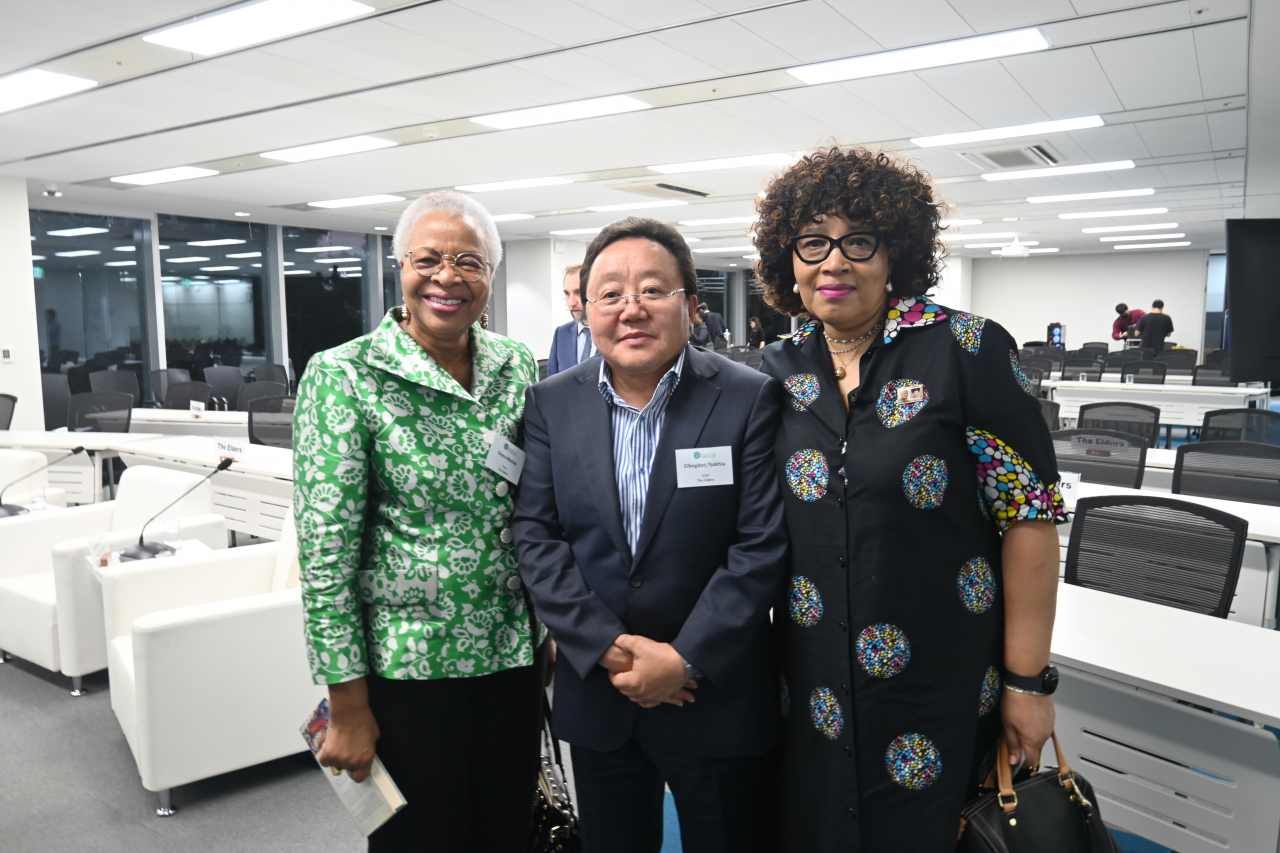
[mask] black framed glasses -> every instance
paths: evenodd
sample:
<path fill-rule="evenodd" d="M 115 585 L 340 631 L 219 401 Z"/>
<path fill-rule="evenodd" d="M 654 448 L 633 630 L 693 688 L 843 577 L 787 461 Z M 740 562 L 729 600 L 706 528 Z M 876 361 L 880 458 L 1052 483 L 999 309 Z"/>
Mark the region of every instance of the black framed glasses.
<path fill-rule="evenodd" d="M 831 238 L 824 235 L 813 234 L 793 236 L 790 241 L 793 250 L 799 259 L 808 264 L 816 264 L 826 261 L 837 244 L 845 258 L 852 262 L 864 262 L 870 260 L 875 254 L 882 242 L 883 238 L 880 232 L 868 231 L 850 232 L 839 238 Z"/>
<path fill-rule="evenodd" d="M 466 252 L 455 255 L 444 254 L 433 248 L 427 247 L 418 247 L 409 250 L 404 257 L 417 274 L 428 277 L 439 273 L 444 263 L 449 263 L 460 278 L 468 282 L 475 282 L 486 276 L 491 268 L 488 262 L 479 254 Z"/>
<path fill-rule="evenodd" d="M 655 286 L 644 287 L 638 294 L 623 294 L 615 290 L 605 290 L 596 300 L 588 299 L 584 301 L 599 306 L 600 310 L 610 313 L 622 311 L 628 300 L 632 300 L 638 305 L 651 309 L 674 295 L 685 292 L 683 287 L 669 292 Z"/>

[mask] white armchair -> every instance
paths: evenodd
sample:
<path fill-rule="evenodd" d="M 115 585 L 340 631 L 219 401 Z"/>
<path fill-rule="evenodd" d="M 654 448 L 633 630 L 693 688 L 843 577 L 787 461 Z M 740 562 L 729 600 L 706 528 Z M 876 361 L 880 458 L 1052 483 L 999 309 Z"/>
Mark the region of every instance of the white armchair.
<path fill-rule="evenodd" d="M 53 671 L 61 671 L 73 678 L 73 695 L 81 695 L 81 676 L 106 667 L 105 635 L 101 615 L 101 594 L 99 582 L 82 558 L 76 566 L 75 548 L 79 547 L 81 556 L 88 553 L 88 536 L 107 535 L 114 545 L 137 539 L 142 524 L 200 480 L 197 474 L 141 465 L 127 470 L 121 477 L 116 501 L 9 517 L 0 521 L 0 661 L 9 652 Z M 215 548 L 226 548 L 225 519 L 213 514 L 212 488 L 206 483 L 164 513 L 161 519 L 187 519 L 191 534 Z M 55 572 L 55 546 L 74 537 L 83 537 L 59 554 L 63 572 Z"/>
<path fill-rule="evenodd" d="M 297 562 L 297 539 L 290 516 L 280 541 L 167 560 L 124 563 L 102 570 L 112 707 L 132 749 L 144 788 L 160 793 L 159 816 L 172 814 L 171 788 L 305 750 L 299 727 L 327 690 L 312 683 L 306 652 Z"/>
<path fill-rule="evenodd" d="M 66 507 L 66 497 L 64 488 L 48 486 L 48 469 L 40 470 L 49 460 L 40 451 L 11 449 L 0 449 L 0 489 L 4 489 L 3 502 L 10 505 L 24 506 L 34 501 L 38 490 L 44 490 L 44 502 L 49 506 Z"/>

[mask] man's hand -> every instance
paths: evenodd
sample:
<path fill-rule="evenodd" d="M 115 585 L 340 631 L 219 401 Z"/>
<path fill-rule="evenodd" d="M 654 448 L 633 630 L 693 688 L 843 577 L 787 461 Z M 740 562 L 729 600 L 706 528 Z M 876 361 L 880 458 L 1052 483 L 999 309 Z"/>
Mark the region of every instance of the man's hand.
<path fill-rule="evenodd" d="M 619 646 L 615 641 L 598 663 L 612 674 L 627 672 L 633 668 L 633 657 L 631 652 Z"/>
<path fill-rule="evenodd" d="M 682 706 L 684 702 L 695 702 L 693 691 L 697 689 L 697 681 L 685 679 L 685 664 L 679 654 L 670 644 L 658 643 L 643 637 L 623 634 L 616 639 L 614 647 L 629 653 L 633 659 L 630 671 L 610 673 L 610 681 L 625 696 L 645 708 L 651 708 L 663 703 Z"/>

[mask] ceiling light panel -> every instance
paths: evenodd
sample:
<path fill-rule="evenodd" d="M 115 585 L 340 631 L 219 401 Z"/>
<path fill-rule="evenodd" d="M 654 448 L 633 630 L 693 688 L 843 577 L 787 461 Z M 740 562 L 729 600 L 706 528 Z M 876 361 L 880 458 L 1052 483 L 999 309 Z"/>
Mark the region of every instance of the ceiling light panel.
<path fill-rule="evenodd" d="M 1155 243 L 1137 244 L 1125 244 L 1113 246 L 1113 249 L 1119 250 L 1134 249 L 1163 248 L 1178 247 L 1182 247 L 1191 245 L 1190 241 L 1183 241 L 1181 242 Z"/>
<path fill-rule="evenodd" d="M 185 263 L 206 262 L 211 259 L 207 257 L 194 256 L 190 257 L 184 257 L 163 259 L 165 263 Z"/>
<path fill-rule="evenodd" d="M 1098 238 L 1102 242 L 1118 242 L 1144 240 L 1152 240 L 1179 239 L 1185 237 L 1185 233 L 1178 233 L 1155 234 L 1140 234 L 1124 236 L 1116 236 L 1104 237 Z"/>
<path fill-rule="evenodd" d="M 373 7 L 350 0 L 266 0 L 260 3 L 239 7 L 227 12 L 202 18 L 196 21 L 143 36 L 144 41 L 203 56 L 207 56 L 273 40 L 358 17 L 375 11 Z"/>
<path fill-rule="evenodd" d="M 338 267 L 336 268 L 338 272 L 361 272 L 363 267 L 357 266 L 348 266 L 346 267 Z"/>
<path fill-rule="evenodd" d="M 187 241 L 186 245 L 191 246 L 206 247 L 228 245 L 244 244 L 247 240 L 230 238 L 218 239 L 194 241 Z"/>
<path fill-rule="evenodd" d="M 1150 230 L 1161 230 L 1177 228 L 1179 223 L 1173 222 L 1172 223 L 1142 224 L 1082 228 L 1082 233 L 1088 234 L 1139 231 Z"/>
<path fill-rule="evenodd" d="M 305 247 L 292 250 L 300 253 L 320 253 L 325 252 L 348 251 L 352 250 L 352 246 L 324 246 L 320 247 Z"/>
<path fill-rule="evenodd" d="M 758 217 L 754 215 L 749 216 L 685 220 L 678 221 L 680 225 L 689 226 L 708 226 L 732 224 L 747 223 L 756 221 Z"/>
<path fill-rule="evenodd" d="M 618 204 L 595 206 L 587 206 L 586 210 L 597 212 L 609 212 L 679 206 L 686 206 L 687 202 L 675 199 L 638 202 L 627 202 Z"/>
<path fill-rule="evenodd" d="M 495 222 L 501 222 L 525 220 L 535 218 L 533 214 L 517 213 L 512 213 L 508 214 L 501 214 L 492 216 L 492 220 Z"/>
<path fill-rule="evenodd" d="M 370 136 L 356 136 L 347 138 L 260 153 L 260 156 L 267 159 L 293 163 L 393 147 L 398 144 L 393 141 Z"/>
<path fill-rule="evenodd" d="M 1016 232 L 993 232 L 991 233 L 965 234 L 947 234 L 939 235 L 939 240 L 946 241 L 960 240 L 997 239 L 1012 238 L 1016 236 Z"/>
<path fill-rule="evenodd" d="M 865 78 L 1022 54 L 1048 49 L 1052 45 L 1037 28 L 1025 29 L 872 54 L 827 62 L 795 67 L 786 70 L 793 76 L 810 85 Z"/>
<path fill-rule="evenodd" d="M 231 259 L 254 258 L 261 257 L 262 253 L 260 252 L 245 252 L 243 253 L 230 253 L 225 255 L 226 258 Z"/>
<path fill-rule="evenodd" d="M 92 88 L 99 84 L 93 80 L 37 69 L 30 69 L 0 78 L 0 113 L 6 112 Z"/>
<path fill-rule="evenodd" d="M 1101 218 L 1112 216 L 1162 215 L 1168 212 L 1167 208 L 1160 207 L 1156 208 L 1149 208 L 1107 211 L 1096 211 L 1058 214 L 1058 219 L 1076 219 Z"/>
<path fill-rule="evenodd" d="M 964 244 L 964 248 L 968 249 L 981 248 L 997 248 L 1012 245 L 1011 242 L 990 242 L 984 243 Z M 1029 241 L 1019 243 L 1020 246 L 1039 246 L 1038 241 Z"/>
<path fill-rule="evenodd" d="M 985 173 L 980 176 L 986 181 L 1019 180 L 1026 178 L 1055 177 L 1070 175 L 1130 169 L 1135 168 L 1135 163 L 1131 160 L 1108 162 L 1012 171 L 1006 172 Z"/>
<path fill-rule="evenodd" d="M 132 252 L 136 251 L 136 247 L 131 245 L 125 246 L 119 246 L 113 247 L 113 250 L 119 252 Z"/>
<path fill-rule="evenodd" d="M 96 227 L 78 227 L 80 228 L 63 229 L 45 232 L 50 236 L 72 237 L 103 233 L 107 233 L 108 229 Z"/>
<path fill-rule="evenodd" d="M 96 250 L 71 250 L 73 251 L 59 252 L 55 253 L 57 257 L 65 257 L 70 258 L 97 255 L 101 253 Z"/>
<path fill-rule="evenodd" d="M 983 220 L 979 219 L 957 219 L 953 220 L 943 220 L 939 223 L 941 228 L 959 227 L 973 225 L 979 225 L 983 224 Z"/>
<path fill-rule="evenodd" d="M 1046 203 L 1079 201 L 1144 196 L 1154 195 L 1155 189 L 1143 189 L 1067 194 L 1029 197 L 1025 200 L 1030 203 Z"/>
<path fill-rule="evenodd" d="M 560 177 L 542 177 L 536 178 L 522 179 L 456 186 L 455 190 L 474 193 L 561 185 L 573 183 L 572 179 Z"/>
<path fill-rule="evenodd" d="M 665 174 L 672 174 L 752 167 L 778 167 L 788 165 L 796 159 L 795 155 L 788 153 L 772 153 L 728 158 L 649 166 L 649 170 Z"/>
<path fill-rule="evenodd" d="M 695 253 L 711 253 L 730 252 L 755 251 L 754 245 L 742 245 L 740 246 L 727 246 L 704 248 L 692 249 L 691 251 Z"/>
<path fill-rule="evenodd" d="M 317 258 L 313 259 L 313 263 L 324 264 L 353 263 L 361 263 L 361 259 L 354 257 L 345 257 L 343 258 Z"/>
<path fill-rule="evenodd" d="M 237 266 L 219 265 L 221 266 L 216 266 L 200 267 L 200 270 L 204 272 L 221 272 L 237 270 L 240 268 Z"/>
<path fill-rule="evenodd" d="M 471 118 L 471 122 L 502 130 L 606 116 L 648 109 L 653 106 L 628 95 L 615 95 L 605 97 L 555 104 L 478 116 Z"/>
<path fill-rule="evenodd" d="M 136 266 L 137 262 L 133 260 L 126 260 L 124 261 L 115 261 L 107 262 L 103 265 L 110 267 L 121 267 Z"/>
<path fill-rule="evenodd" d="M 113 183 L 145 186 L 211 176 L 219 174 L 217 170 L 198 167 L 184 166 L 114 177 L 109 180 Z"/>
<path fill-rule="evenodd" d="M 309 207 L 332 209 L 404 201 L 406 197 L 395 195 L 383 194 L 312 202 L 307 203 Z"/>
<path fill-rule="evenodd" d="M 1026 137 L 1082 129 L 1101 127 L 1105 124 L 1101 116 L 1094 115 L 1079 118 L 1042 122 L 998 128 L 914 138 L 910 139 L 911 143 L 922 148 Z"/>
<path fill-rule="evenodd" d="M 596 227 L 592 228 L 575 229 L 563 230 L 555 230 L 548 232 L 552 235 L 559 236 L 571 236 L 591 234 L 595 234 L 603 230 L 603 227 Z"/>

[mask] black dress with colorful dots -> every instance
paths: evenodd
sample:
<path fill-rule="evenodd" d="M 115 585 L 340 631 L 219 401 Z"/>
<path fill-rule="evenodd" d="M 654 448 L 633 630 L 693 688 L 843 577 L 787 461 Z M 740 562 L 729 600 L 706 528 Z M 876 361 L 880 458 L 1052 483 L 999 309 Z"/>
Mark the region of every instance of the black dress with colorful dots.
<path fill-rule="evenodd" d="M 1025 519 L 1064 521 L 1053 447 L 1037 400 L 1029 395 L 1012 337 L 995 323 L 918 299 L 892 299 L 882 337 L 861 358 L 861 383 L 846 414 L 819 321 L 766 348 L 762 370 L 782 381 L 790 395 L 775 444 L 792 546 L 792 578 L 775 612 L 782 639 L 781 703 L 786 717 L 779 793 L 778 850 L 844 853 L 949 853 L 955 849 L 960 810 L 990 766 L 999 729 L 1003 627 L 1000 532 Z"/>

